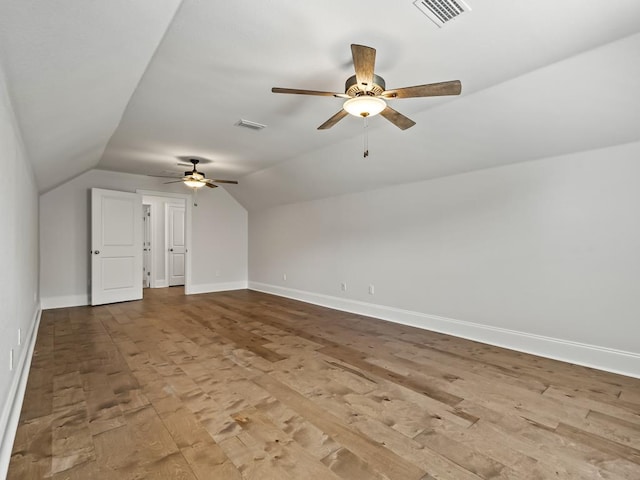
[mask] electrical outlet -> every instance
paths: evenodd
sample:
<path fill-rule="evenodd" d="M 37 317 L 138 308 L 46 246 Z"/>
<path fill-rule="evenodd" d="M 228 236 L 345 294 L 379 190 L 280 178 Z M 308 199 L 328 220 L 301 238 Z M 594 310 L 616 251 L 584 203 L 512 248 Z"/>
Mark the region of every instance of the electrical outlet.
<path fill-rule="evenodd" d="M 286 281 L 287 279 L 287 274 L 285 273 L 283 273 L 283 281 Z"/>
<path fill-rule="evenodd" d="M 12 348 L 9 353 L 9 370 L 12 371 L 14 367 L 14 351 Z"/>
<path fill-rule="evenodd" d="M 374 285 L 369 285 L 369 287 L 368 291 L 370 295 L 374 295 L 375 292 Z"/>
<path fill-rule="evenodd" d="M 20 346 L 22 342 L 21 329 L 22 328 L 18 328 L 18 343 L 17 341 L 18 346 Z"/>
<path fill-rule="evenodd" d="M 347 291 L 347 286 L 346 282 L 342 282 L 341 285 L 341 290 L 343 291 Z"/>

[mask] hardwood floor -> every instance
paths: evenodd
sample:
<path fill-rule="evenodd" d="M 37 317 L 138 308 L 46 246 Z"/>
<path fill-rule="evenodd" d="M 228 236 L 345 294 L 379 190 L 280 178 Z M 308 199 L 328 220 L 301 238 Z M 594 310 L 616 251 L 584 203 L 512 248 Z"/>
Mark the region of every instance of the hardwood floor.
<path fill-rule="evenodd" d="M 179 289 L 145 291 L 145 300 L 114 305 L 50 310 L 43 313 L 8 479 L 260 479 L 401 479 L 640 479 L 640 380 L 624 377 L 250 291 L 184 296 Z"/>

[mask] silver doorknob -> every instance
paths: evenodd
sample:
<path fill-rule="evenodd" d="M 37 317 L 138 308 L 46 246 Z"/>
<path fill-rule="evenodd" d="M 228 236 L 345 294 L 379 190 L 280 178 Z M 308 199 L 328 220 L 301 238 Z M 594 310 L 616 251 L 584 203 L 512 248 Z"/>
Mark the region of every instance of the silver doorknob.
<path fill-rule="evenodd" d="M 96 255 L 100 253 L 100 251 L 99 250 L 95 250 L 94 253 L 95 255 L 96 253 Z"/>

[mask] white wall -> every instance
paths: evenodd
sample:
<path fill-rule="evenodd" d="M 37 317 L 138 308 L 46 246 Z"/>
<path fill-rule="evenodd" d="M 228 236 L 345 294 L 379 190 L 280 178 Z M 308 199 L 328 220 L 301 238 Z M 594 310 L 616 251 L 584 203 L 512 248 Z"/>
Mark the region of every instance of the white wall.
<path fill-rule="evenodd" d="M 575 362 L 640 376 L 640 220 L 640 201 L 640 142 L 610 148 L 489 169 L 433 180 L 250 212 L 249 280 L 252 288 L 399 321 Z M 340 282 L 347 282 L 347 292 L 340 291 Z M 368 293 L 368 285 L 375 285 L 375 296 Z"/>
<path fill-rule="evenodd" d="M 90 246 L 89 192 L 92 187 L 134 192 L 138 189 L 184 193 L 186 189 L 181 185 L 163 185 L 163 180 L 150 177 L 98 170 L 91 170 L 40 196 L 40 224 L 41 268 L 40 285 L 43 307 L 48 308 L 87 304 L 89 299 L 88 281 L 90 274 L 89 250 Z M 192 292 L 201 292 L 246 287 L 247 277 L 247 212 L 222 187 L 198 193 L 198 207 L 193 207 L 192 238 L 192 258 L 198 259 L 192 263 Z M 216 230 L 224 231 L 223 235 L 212 236 Z"/>
<path fill-rule="evenodd" d="M 38 195 L 33 174 L 28 160 L 8 93 L 4 73 L 0 67 L 0 169 L 3 173 L 0 177 L 0 223 L 2 230 L 0 237 L 0 262 L 1 267 L 0 288 L 0 478 L 4 478 L 7 468 L 20 408 L 24 384 L 27 374 L 30 356 L 28 352 L 31 345 L 31 336 L 39 319 L 38 271 Z M 14 370 L 9 369 L 10 352 L 14 353 Z M 18 329 L 22 334 L 21 345 L 18 344 Z"/>

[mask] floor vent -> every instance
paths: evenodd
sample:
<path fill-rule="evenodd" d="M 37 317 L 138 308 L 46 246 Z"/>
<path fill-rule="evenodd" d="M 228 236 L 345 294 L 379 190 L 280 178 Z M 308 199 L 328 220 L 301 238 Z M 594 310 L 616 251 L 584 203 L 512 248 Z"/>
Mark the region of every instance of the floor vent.
<path fill-rule="evenodd" d="M 438 26 L 441 27 L 461 14 L 472 9 L 462 0 L 415 0 L 413 4 Z"/>
<path fill-rule="evenodd" d="M 250 120 L 240 119 L 235 125 L 242 127 L 248 128 L 254 130 L 261 130 L 267 127 L 266 126 L 266 125 L 255 122 L 249 121 Z"/>

